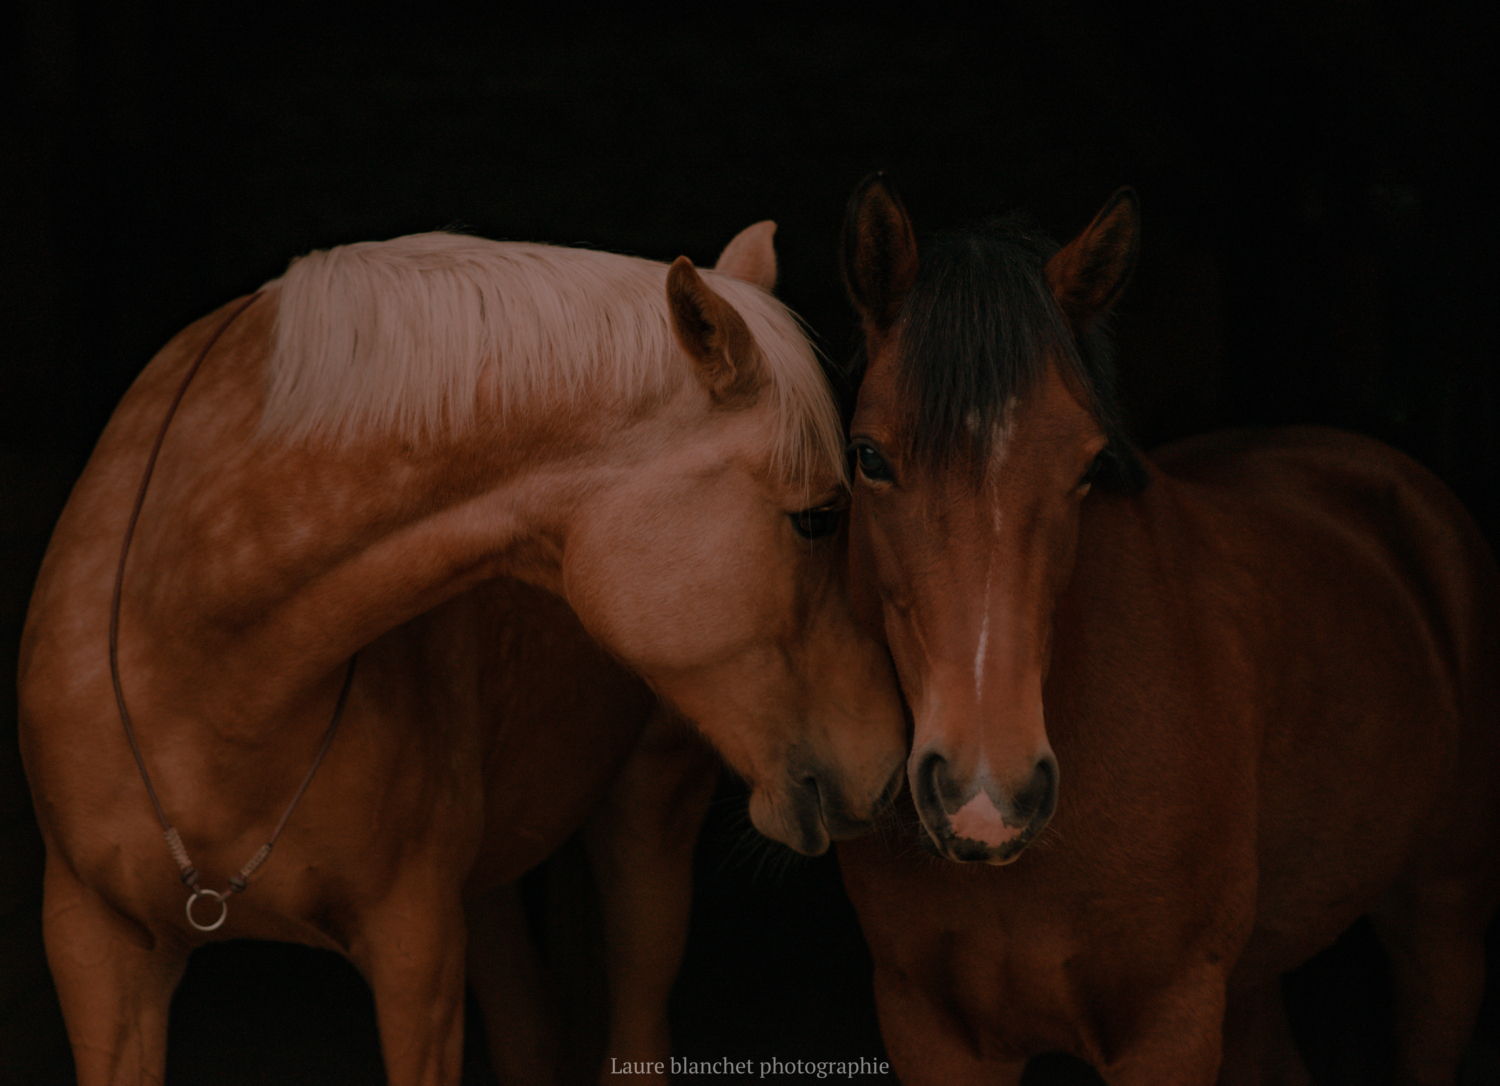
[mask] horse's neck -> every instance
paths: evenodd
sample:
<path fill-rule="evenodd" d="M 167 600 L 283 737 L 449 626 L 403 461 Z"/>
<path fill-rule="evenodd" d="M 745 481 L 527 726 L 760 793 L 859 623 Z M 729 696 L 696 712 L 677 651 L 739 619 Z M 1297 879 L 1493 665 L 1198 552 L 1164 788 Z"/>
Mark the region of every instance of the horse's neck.
<path fill-rule="evenodd" d="M 1075 576 L 1096 579 L 1098 592 L 1132 595 L 1161 592 L 1173 597 L 1179 588 L 1167 576 L 1180 571 L 1184 550 L 1201 560 L 1212 560 L 1203 550 L 1204 511 L 1194 489 L 1152 467 L 1149 485 L 1137 494 L 1123 495 L 1103 493 L 1087 501 L 1081 516 Z"/>
<path fill-rule="evenodd" d="M 189 674 L 193 661 L 212 670 L 220 689 L 254 691 L 241 714 L 248 726 L 278 714 L 278 698 L 291 703 L 324 686 L 352 654 L 378 636 L 489 578 L 511 575 L 553 589 L 559 588 L 560 554 L 573 510 L 594 486 L 582 452 L 600 437 L 534 421 L 416 450 L 395 439 L 364 441 L 339 450 L 256 440 L 247 419 L 225 432 L 208 419 L 187 418 L 171 433 L 176 451 L 165 453 L 141 523 L 126 582 L 126 620 L 144 624 L 150 643 L 177 656 L 176 673 Z"/>
<path fill-rule="evenodd" d="M 1097 746 L 1101 732 L 1094 714 L 1110 715 L 1106 706 L 1091 698 L 1110 681 L 1098 665 L 1101 658 L 1113 663 L 1151 657 L 1170 669 L 1204 652 L 1204 639 L 1213 639 L 1217 651 L 1224 652 L 1234 634 L 1224 623 L 1225 610 L 1236 597 L 1253 593 L 1258 589 L 1221 545 L 1216 508 L 1204 502 L 1198 489 L 1153 469 L 1149 487 L 1135 495 L 1101 494 L 1085 502 L 1072 577 L 1054 609 L 1049 699 L 1070 706 L 1087 702 L 1078 725 Z M 1114 735 L 1128 745 L 1138 737 Z"/>

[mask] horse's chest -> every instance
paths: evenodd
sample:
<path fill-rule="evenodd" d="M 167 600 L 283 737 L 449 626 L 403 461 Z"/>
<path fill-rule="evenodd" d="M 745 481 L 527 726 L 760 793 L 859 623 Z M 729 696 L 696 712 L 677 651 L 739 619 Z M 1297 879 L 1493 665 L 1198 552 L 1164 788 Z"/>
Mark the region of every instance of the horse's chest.
<path fill-rule="evenodd" d="M 500 767 L 485 780 L 486 832 L 474 875 L 483 882 L 501 884 L 512 882 L 557 850 L 583 823 L 603 795 L 627 754 L 634 737 L 623 734 L 606 734 L 593 745 L 579 748 L 573 760 L 551 759 L 541 772 L 523 762 L 511 762 Z"/>
<path fill-rule="evenodd" d="M 914 843 L 876 837 L 839 844 L 839 854 L 845 883 L 866 935 L 875 965 L 875 984 L 886 1028 L 910 1032 L 913 1038 L 930 1029 L 986 1050 L 1030 1049 L 1037 1036 L 1069 1049 L 1076 1028 L 1070 1008 L 1075 1001 L 1068 971 L 1077 943 L 1067 924 L 1031 908 L 1026 896 L 997 892 L 995 876 L 1009 872 L 941 864 L 914 853 Z"/>
<path fill-rule="evenodd" d="M 1228 941 L 1217 931 L 1248 926 L 1240 908 L 1213 925 L 1183 907 L 1182 901 L 1141 890 L 1108 894 L 1106 877 L 1086 881 L 1055 864 L 1026 866 L 1028 857 L 1004 868 L 962 867 L 928 861 L 906 846 L 878 839 L 840 844 L 845 881 L 871 948 L 883 1030 L 903 1036 L 891 1049 L 925 1053 L 939 1036 L 953 1053 L 986 1065 L 1001 1065 L 1050 1051 L 1063 1051 L 1100 1065 L 1128 1047 L 1152 1019 L 1148 1011 L 1188 979 L 1229 967 Z"/>

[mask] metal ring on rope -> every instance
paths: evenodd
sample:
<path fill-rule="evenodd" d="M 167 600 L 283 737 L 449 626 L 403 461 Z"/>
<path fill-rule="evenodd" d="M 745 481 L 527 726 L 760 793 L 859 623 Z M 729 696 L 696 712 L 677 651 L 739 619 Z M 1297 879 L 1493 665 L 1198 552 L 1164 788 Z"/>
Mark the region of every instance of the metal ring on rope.
<path fill-rule="evenodd" d="M 208 889 L 197 889 L 189 898 L 186 905 L 186 912 L 187 918 L 192 927 L 202 932 L 213 932 L 223 925 L 227 918 L 227 899 L 230 894 Z M 193 912 L 194 905 L 201 898 L 206 898 L 218 903 L 220 911 L 218 917 L 211 923 L 205 924 L 196 919 Z"/>

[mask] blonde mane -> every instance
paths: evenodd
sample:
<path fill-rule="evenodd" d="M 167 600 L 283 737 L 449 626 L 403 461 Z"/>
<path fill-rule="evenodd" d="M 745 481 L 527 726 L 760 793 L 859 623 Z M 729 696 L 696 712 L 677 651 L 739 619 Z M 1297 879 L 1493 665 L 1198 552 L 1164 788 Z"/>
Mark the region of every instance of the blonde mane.
<path fill-rule="evenodd" d="M 691 363 L 672 335 L 666 297 L 666 266 L 658 262 L 590 250 L 491 241 L 446 233 L 429 233 L 314 252 L 294 261 L 275 286 L 279 300 L 262 425 L 265 434 L 292 440 L 316 436 L 341 442 L 378 432 L 422 443 L 474 426 L 483 389 L 502 414 L 603 396 L 629 410 L 664 401 L 689 376 Z M 745 319 L 764 359 L 778 428 L 774 466 L 796 478 L 832 463 L 843 473 L 842 435 L 835 404 L 814 354 L 794 315 L 766 292 L 734 278 L 705 271 L 712 285 Z"/>

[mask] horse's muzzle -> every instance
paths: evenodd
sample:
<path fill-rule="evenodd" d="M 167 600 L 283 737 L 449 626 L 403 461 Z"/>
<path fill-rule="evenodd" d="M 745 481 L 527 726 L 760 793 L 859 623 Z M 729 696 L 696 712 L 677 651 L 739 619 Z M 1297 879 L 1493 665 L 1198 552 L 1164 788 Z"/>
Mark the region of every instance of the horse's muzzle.
<path fill-rule="evenodd" d="M 788 798 L 793 811 L 792 824 L 796 826 L 801 840 L 801 845 L 787 843 L 807 855 L 821 854 L 831 841 L 851 839 L 871 832 L 877 818 L 891 803 L 899 792 L 904 779 L 904 767 L 898 765 L 879 793 L 864 811 L 857 811 L 837 779 L 826 772 L 809 770 L 798 776 Z"/>
<path fill-rule="evenodd" d="M 1003 788 L 986 775 L 960 782 L 952 776 L 946 758 L 931 750 L 921 758 L 912 774 L 914 801 L 929 840 L 923 842 L 938 855 L 959 862 L 982 862 L 999 865 L 1013 861 L 1048 823 L 1056 808 L 1058 771 L 1056 761 L 1049 751 L 1038 759 L 1025 783 L 1014 789 Z"/>

